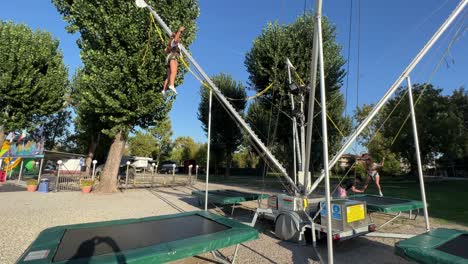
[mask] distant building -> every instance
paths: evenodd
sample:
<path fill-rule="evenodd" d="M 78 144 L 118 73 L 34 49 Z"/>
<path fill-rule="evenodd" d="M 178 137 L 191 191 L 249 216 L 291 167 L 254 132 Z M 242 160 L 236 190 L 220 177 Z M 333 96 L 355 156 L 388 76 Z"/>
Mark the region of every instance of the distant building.
<path fill-rule="evenodd" d="M 355 161 L 357 157 L 357 155 L 351 154 L 347 153 L 349 154 L 343 154 L 338 161 L 338 167 L 339 165 L 340 169 L 345 170 L 349 169 L 353 164 Z"/>

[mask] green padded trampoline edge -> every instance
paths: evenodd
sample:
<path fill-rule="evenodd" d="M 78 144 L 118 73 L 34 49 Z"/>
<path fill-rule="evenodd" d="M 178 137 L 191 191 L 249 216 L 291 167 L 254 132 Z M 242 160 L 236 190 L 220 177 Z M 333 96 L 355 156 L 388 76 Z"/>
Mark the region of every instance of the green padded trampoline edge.
<path fill-rule="evenodd" d="M 468 234 L 468 231 L 440 228 L 431 231 L 396 243 L 395 246 L 395 254 L 411 261 L 426 264 L 434 263 L 445 264 L 464 264 L 468 263 L 468 260 L 443 252 L 435 248 L 462 234 Z"/>
<path fill-rule="evenodd" d="M 248 201 L 262 199 L 267 198 L 270 196 L 267 194 L 259 194 L 251 193 L 251 196 L 247 198 L 244 196 L 232 196 L 230 197 L 225 195 L 219 194 L 219 190 L 211 192 L 208 192 L 209 195 L 208 200 L 216 204 L 225 205 L 239 204 L 239 203 Z M 204 201 L 205 197 L 205 191 L 192 191 L 192 195 L 197 197 L 203 201 Z"/>
<path fill-rule="evenodd" d="M 407 200 L 408 202 L 398 204 L 386 205 L 377 205 L 367 204 L 366 202 L 366 205 L 369 211 L 388 213 L 392 213 L 409 211 L 423 208 L 423 203 L 420 201 L 408 199 L 404 199 L 393 197 L 386 197 L 389 198 L 403 200 Z M 361 194 L 354 194 L 356 195 L 352 195 L 349 199 L 353 200 L 351 199 L 354 197 L 374 196 L 375 195 Z"/>
<path fill-rule="evenodd" d="M 129 219 L 62 226 L 49 228 L 41 232 L 38 237 L 23 254 L 17 263 L 37 264 L 54 263 L 60 264 L 69 263 L 79 264 L 83 263 L 98 264 L 115 263 L 119 258 L 125 260 L 125 263 L 163 263 L 201 254 L 252 240 L 258 239 L 258 231 L 251 227 L 230 219 L 203 211 L 195 211 L 169 215 L 149 217 L 137 219 Z M 55 254 L 58 245 L 66 229 L 74 229 L 140 222 L 179 217 L 197 214 L 230 227 L 230 229 L 220 232 L 174 241 L 153 246 L 125 251 L 120 254 L 116 254 L 96 256 L 90 259 L 58 262 L 52 262 L 52 259 Z M 46 259 L 29 261 L 25 262 L 23 260 L 28 252 L 37 250 L 50 250 L 49 255 Z"/>

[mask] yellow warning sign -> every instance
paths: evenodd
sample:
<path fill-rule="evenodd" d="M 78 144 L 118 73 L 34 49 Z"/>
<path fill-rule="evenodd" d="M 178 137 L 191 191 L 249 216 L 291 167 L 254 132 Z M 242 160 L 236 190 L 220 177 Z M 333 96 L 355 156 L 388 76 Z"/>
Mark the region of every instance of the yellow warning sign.
<path fill-rule="evenodd" d="M 365 219 L 365 212 L 363 203 L 358 205 L 348 206 L 347 209 L 347 222 L 349 223 Z"/>

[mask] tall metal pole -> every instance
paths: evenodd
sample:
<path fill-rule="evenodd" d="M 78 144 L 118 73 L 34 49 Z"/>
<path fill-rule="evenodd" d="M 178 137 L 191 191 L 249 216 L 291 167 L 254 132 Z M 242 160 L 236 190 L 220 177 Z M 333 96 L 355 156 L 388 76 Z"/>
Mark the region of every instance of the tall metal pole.
<path fill-rule="evenodd" d="M 446 30 L 460 13 L 461 13 L 468 3 L 468 0 L 462 0 L 459 4 L 426 44 L 425 45 L 391 86 L 380 100 L 371 111 L 364 121 L 357 128 L 352 135 L 350 135 L 342 147 L 328 164 L 328 169 L 331 169 L 356 139 L 382 108 L 386 102 L 390 99 L 393 94 L 406 77 L 410 74 L 415 67 L 431 48 L 434 44 Z M 323 173 L 314 183 L 308 193 L 309 194 L 316 189 L 319 183 L 324 179 L 325 175 Z"/>
<path fill-rule="evenodd" d="M 313 120 L 314 116 L 315 94 L 316 84 L 317 70 L 319 51 L 318 47 L 319 45 L 319 41 L 318 34 L 316 33 L 319 29 L 317 23 L 321 17 L 321 9 L 319 11 L 319 7 L 321 8 L 322 2 L 321 0 L 316 0 L 316 19 L 314 23 L 314 31 L 313 40 L 312 57 L 311 68 L 310 85 L 311 89 L 309 95 L 308 105 L 307 126 L 307 137 L 306 144 L 303 157 L 303 161 L 304 165 L 303 169 L 305 180 L 305 188 L 304 193 L 306 193 L 310 185 L 309 181 L 310 179 L 309 173 L 312 142 Z"/>
<path fill-rule="evenodd" d="M 307 160 L 306 149 L 306 131 L 304 121 L 305 121 L 303 116 L 301 123 L 300 130 L 300 141 L 301 159 L 301 163 L 300 170 L 306 175 L 305 172 L 305 160 Z M 300 94 L 300 111 L 303 115 L 304 111 L 304 103 L 305 99 L 304 94 Z M 306 186 L 305 182 L 303 186 Z M 304 180 L 305 178 L 306 176 L 304 176 Z"/>
<path fill-rule="evenodd" d="M 44 158 L 41 158 L 39 169 L 38 176 L 38 180 L 39 182 L 42 175 L 42 171 Z"/>
<path fill-rule="evenodd" d="M 298 184 L 297 183 L 297 168 L 296 149 L 296 132 L 297 124 L 296 117 L 294 114 L 295 107 L 294 104 L 294 97 L 292 93 L 290 93 L 291 107 L 293 115 L 293 125 L 292 129 L 293 150 L 293 173 L 294 183 Z M 288 75 L 289 85 L 293 84 L 292 83 L 291 72 L 291 67 L 289 59 L 287 59 L 287 65 Z"/>
<path fill-rule="evenodd" d="M 19 185 L 20 180 L 21 182 L 22 174 L 23 170 L 24 160 L 25 159 L 21 158 L 20 169 L 18 178 L 17 182 Z"/>
<path fill-rule="evenodd" d="M 207 154 L 206 173 L 205 192 L 205 206 L 204 210 L 207 211 L 208 207 L 208 198 L 209 170 L 210 155 L 211 135 L 211 124 L 212 104 L 212 91 L 210 88 L 209 95 L 209 108 L 208 125 Z"/>
<path fill-rule="evenodd" d="M 417 127 L 416 117 L 415 113 L 414 106 L 411 81 L 409 75 L 405 78 L 407 79 L 408 93 L 409 101 L 413 131 L 414 141 L 416 150 L 416 154 L 418 169 L 419 180 L 420 186 L 421 196 L 424 208 L 423 208 L 425 220 L 426 227 L 426 231 L 430 231 L 430 227 L 428 211 L 427 206 L 426 196 L 424 182 L 420 152 L 419 141 Z"/>
<path fill-rule="evenodd" d="M 321 113 L 322 125 L 323 149 L 323 159 L 325 179 L 325 194 L 326 198 L 327 218 L 327 240 L 328 260 L 328 264 L 333 264 L 333 251 L 332 228 L 332 224 L 330 184 L 330 178 L 329 171 L 327 167 L 328 161 L 328 140 L 326 99 L 325 79 L 324 68 L 324 63 L 323 52 L 321 16 L 322 12 L 322 0 L 317 0 L 316 17 L 316 23 L 315 23 L 317 30 L 315 34 L 317 37 L 319 66 L 321 103 L 322 109 Z M 311 141 L 309 137 L 309 142 Z"/>

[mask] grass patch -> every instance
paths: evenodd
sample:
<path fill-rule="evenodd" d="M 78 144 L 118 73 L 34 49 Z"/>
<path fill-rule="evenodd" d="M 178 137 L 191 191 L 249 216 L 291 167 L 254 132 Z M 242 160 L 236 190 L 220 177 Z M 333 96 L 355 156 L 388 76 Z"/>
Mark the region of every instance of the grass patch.
<path fill-rule="evenodd" d="M 425 183 L 426 195 L 427 202 L 429 205 L 428 209 L 430 218 L 431 217 L 439 218 L 450 222 L 454 222 L 468 226 L 468 206 L 467 197 L 468 181 L 431 181 Z M 382 182 L 383 193 L 386 196 L 410 199 L 415 200 L 421 200 L 421 197 L 419 183 L 415 182 L 402 182 L 398 183 L 392 182 Z M 379 193 L 372 182 L 368 189 L 368 193 L 375 194 Z"/>
<path fill-rule="evenodd" d="M 468 226 L 468 181 L 459 181 L 452 180 L 448 181 L 429 181 L 425 183 L 427 200 L 429 207 L 429 216 L 441 219 L 442 221 L 453 222 Z M 413 200 L 421 200 L 419 183 L 413 178 L 402 177 L 400 178 L 383 178 L 381 184 L 383 188 L 383 192 L 385 196 L 410 199 Z M 277 177 L 270 175 L 264 178 L 256 176 L 232 176 L 225 178 L 222 176 L 216 176 L 210 175 L 210 183 L 242 185 L 257 188 L 275 189 L 280 191 L 284 188 Z M 366 193 L 373 194 L 378 194 L 375 184 L 371 182 Z M 331 186 L 333 191 L 340 179 L 333 176 Z M 323 182 L 319 185 L 319 190 L 323 190 Z M 202 180 L 204 176 L 198 178 Z"/>

